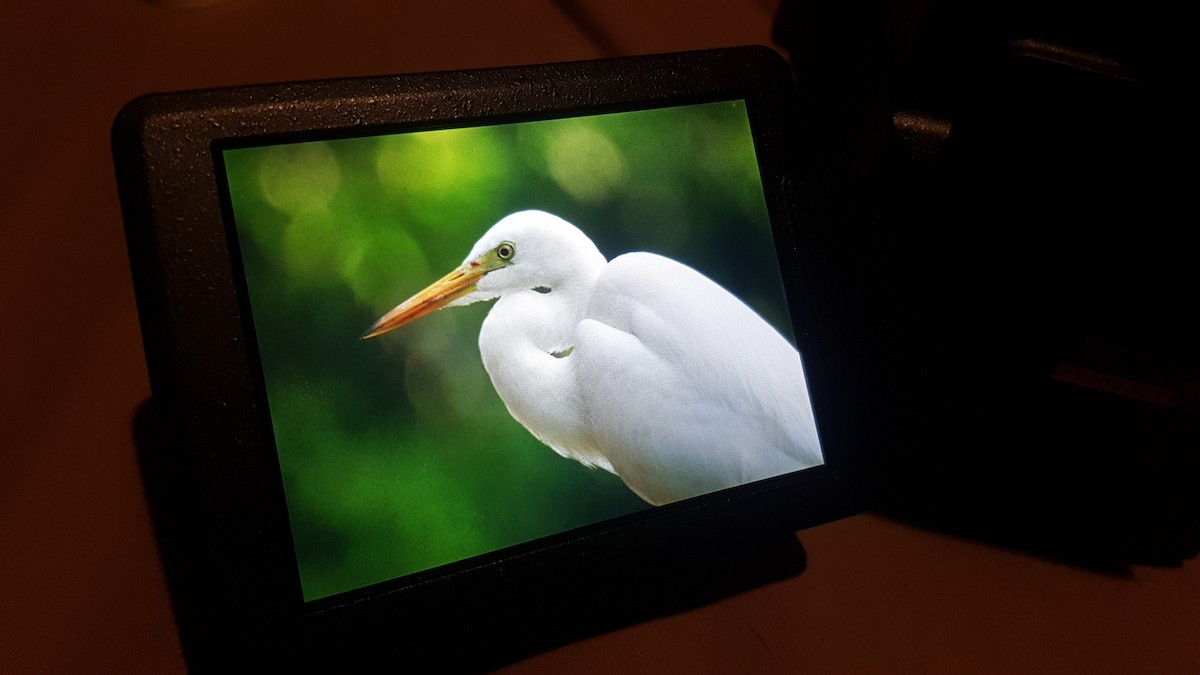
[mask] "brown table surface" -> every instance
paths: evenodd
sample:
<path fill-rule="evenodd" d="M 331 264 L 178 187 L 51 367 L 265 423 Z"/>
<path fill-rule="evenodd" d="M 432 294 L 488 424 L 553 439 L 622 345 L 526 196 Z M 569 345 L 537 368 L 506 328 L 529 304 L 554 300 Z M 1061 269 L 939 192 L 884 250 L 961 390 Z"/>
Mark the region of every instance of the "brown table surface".
<path fill-rule="evenodd" d="M 135 409 L 149 394 L 108 143 L 109 125 L 122 103 L 148 92 L 259 82 L 484 67 L 769 42 L 773 0 L 611 0 L 406 3 L 389 0 L 241 0 L 199 13 L 168 12 L 135 0 L 8 0 L 0 10 L 3 136 L 0 259 L 3 373 L 0 412 L 0 672 L 179 672 L 184 666 L 135 462 L 131 425 Z M 514 664 L 504 672 L 1106 672 L 1200 672 L 1200 563 L 1193 560 L 1178 568 L 1134 568 L 1130 577 L 1102 575 L 864 515 L 804 532 L 809 568 L 796 577 L 695 609 L 588 639 Z"/>

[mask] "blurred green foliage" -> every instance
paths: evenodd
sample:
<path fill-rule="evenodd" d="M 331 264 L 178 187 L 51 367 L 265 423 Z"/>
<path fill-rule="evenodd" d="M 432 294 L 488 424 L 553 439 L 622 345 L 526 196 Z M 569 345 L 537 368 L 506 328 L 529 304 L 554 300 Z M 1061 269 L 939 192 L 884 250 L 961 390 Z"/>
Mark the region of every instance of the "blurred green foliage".
<path fill-rule="evenodd" d="M 226 150 L 224 159 L 305 598 L 313 600 L 647 508 L 614 476 L 562 458 L 536 440 L 509 416 L 480 363 L 476 337 L 488 303 L 441 311 L 373 341 L 358 337 L 376 318 L 457 265 L 491 223 L 512 212 L 536 207 L 562 216 L 587 232 L 608 258 L 637 249 L 656 252 L 688 263 L 739 296 L 785 334 L 791 336 L 744 102 L 724 102 L 594 116 Z"/>

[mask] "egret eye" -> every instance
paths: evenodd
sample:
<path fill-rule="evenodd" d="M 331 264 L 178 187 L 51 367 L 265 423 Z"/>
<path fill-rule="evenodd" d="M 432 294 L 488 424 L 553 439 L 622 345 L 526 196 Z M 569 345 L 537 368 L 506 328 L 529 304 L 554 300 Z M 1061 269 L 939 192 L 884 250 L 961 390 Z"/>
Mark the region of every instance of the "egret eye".
<path fill-rule="evenodd" d="M 502 260 L 510 260 L 515 253 L 515 245 L 510 242 L 502 242 L 496 249 L 497 256 Z"/>

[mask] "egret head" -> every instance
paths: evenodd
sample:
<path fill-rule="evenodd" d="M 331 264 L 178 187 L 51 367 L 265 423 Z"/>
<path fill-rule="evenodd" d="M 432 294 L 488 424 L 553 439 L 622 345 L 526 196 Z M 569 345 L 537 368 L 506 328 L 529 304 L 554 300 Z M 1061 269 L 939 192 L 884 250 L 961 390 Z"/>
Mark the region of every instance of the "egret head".
<path fill-rule="evenodd" d="M 561 218 L 541 211 L 531 210 L 514 213 L 498 221 L 478 241 L 460 266 L 384 315 L 363 334 L 363 339 L 377 336 L 444 307 L 464 305 L 494 299 L 515 292 L 548 292 L 567 284 L 582 282 L 591 285 L 605 264 L 605 259 L 588 237 L 576 227 Z"/>

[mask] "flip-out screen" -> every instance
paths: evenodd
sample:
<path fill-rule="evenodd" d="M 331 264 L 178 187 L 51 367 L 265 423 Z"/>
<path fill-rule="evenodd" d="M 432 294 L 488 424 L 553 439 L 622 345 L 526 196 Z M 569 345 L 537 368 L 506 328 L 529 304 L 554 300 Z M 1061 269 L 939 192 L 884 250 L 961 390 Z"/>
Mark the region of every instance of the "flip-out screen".
<path fill-rule="evenodd" d="M 217 146 L 218 174 L 231 222 L 235 272 L 240 269 L 284 490 L 304 600 L 324 598 L 665 504 L 824 463 L 786 299 L 745 100 L 737 99 L 639 110 L 352 137 Z"/>

